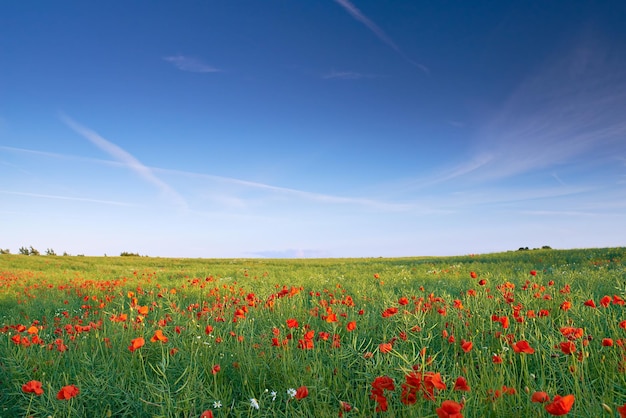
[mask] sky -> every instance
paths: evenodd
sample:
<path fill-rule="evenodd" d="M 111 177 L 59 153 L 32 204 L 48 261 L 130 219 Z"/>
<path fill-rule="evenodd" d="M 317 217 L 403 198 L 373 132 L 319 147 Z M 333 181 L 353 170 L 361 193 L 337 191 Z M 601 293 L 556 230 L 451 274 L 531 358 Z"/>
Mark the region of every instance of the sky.
<path fill-rule="evenodd" d="M 119 255 L 122 251 L 164 257 L 246 258 L 438 256 L 476 254 L 549 246 L 558 249 L 626 246 L 626 52 L 626 3 L 622 1 L 565 1 L 269 0 L 109 1 L 36 1 L 0 3 L 0 247 L 16 254 L 20 247 L 88 255 Z"/>

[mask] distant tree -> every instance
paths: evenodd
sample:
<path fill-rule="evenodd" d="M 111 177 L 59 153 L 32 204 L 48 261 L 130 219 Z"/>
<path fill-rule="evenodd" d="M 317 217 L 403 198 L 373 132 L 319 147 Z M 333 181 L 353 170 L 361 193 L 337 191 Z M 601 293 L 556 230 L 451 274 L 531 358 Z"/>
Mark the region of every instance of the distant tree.
<path fill-rule="evenodd" d="M 24 255 L 30 255 L 29 249 L 25 247 L 20 247 L 18 251 L 19 251 L 19 254 Z"/>
<path fill-rule="evenodd" d="M 8 249 L 0 249 L 0 254 L 10 254 L 10 250 Z"/>
<path fill-rule="evenodd" d="M 128 256 L 140 257 L 140 254 L 136 253 L 133 253 L 124 251 L 119 255 L 123 257 Z"/>
<path fill-rule="evenodd" d="M 542 249 L 546 250 L 550 250 L 553 248 L 549 247 L 551 246 L 546 245 L 542 246 Z"/>
<path fill-rule="evenodd" d="M 46 255 L 49 256 L 55 256 L 57 255 L 53 249 L 49 248 L 47 249 L 46 250 Z"/>
<path fill-rule="evenodd" d="M 29 255 L 39 256 L 40 254 L 40 252 L 31 245 L 29 249 Z"/>
<path fill-rule="evenodd" d="M 64 251 L 63 254 L 63 256 L 69 256 L 70 254 Z"/>

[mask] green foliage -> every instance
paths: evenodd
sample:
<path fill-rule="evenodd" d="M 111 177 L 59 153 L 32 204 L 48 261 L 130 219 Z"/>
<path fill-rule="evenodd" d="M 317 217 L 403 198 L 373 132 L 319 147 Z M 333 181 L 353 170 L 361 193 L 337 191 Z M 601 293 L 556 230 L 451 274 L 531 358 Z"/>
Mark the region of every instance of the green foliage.
<path fill-rule="evenodd" d="M 623 339 L 626 333 L 619 323 L 626 318 L 625 307 L 616 303 L 594 309 L 584 305 L 584 301 L 626 296 L 626 248 L 583 250 L 539 250 L 458 257 L 292 260 L 250 259 L 229 260 L 116 257 L 36 257 L 4 256 L 0 273 L 0 416 L 198 417 L 205 410 L 212 409 L 216 417 L 337 417 L 341 400 L 359 409 L 344 413 L 344 417 L 434 417 L 443 400 L 464 400 L 463 417 L 548 416 L 542 405 L 532 403 L 525 390 L 577 396 L 571 416 L 603 416 L 602 402 L 614 408 L 626 402 L 626 375 L 621 371 L 623 348 L 602 346 L 602 338 Z M 431 402 L 420 395 L 415 405 L 404 405 L 400 400 L 405 374 L 414 368 L 440 373 L 446 385 Z M 372 380 L 379 376 L 393 377 L 397 389 L 389 392 L 389 412 L 377 413 L 370 397 Z M 576 339 L 577 355 L 564 355 L 557 347 L 565 338 L 559 331 L 564 326 L 583 327 L 585 339 Z M 16 335 L 32 338 L 27 330 L 17 331 L 35 325 L 44 344 L 20 345 L 11 341 Z M 56 400 L 56 392 L 66 383 L 78 385 L 81 394 L 69 401 Z M 515 354 L 506 336 L 529 341 L 536 354 Z M 43 382 L 44 395 L 25 394 L 20 387 L 32 379 Z M 313 350 L 298 349 L 298 341 L 310 330 L 316 331 Z M 286 390 L 306 385 L 310 396 L 301 400 L 291 399 Z M 467 378 L 471 392 L 454 391 L 454 382 L 459 375 Z M 505 386 L 514 388 L 517 393 L 493 399 L 493 392 Z M 128 348 L 134 338 L 144 337 L 145 345 L 132 352 Z M 508 329 L 492 319 L 492 315 L 510 317 Z M 379 343 L 393 341 L 393 351 L 381 354 Z M 162 330 L 168 342 L 150 341 L 156 330 Z M 460 340 L 472 341 L 473 349 L 466 353 L 461 349 Z M 380 314 L 390 307 L 399 308 L 398 313 L 385 318 Z M 300 322 L 297 328 L 288 328 L 286 320 L 292 318 Z M 337 322 L 327 321 L 328 309 L 337 314 Z M 503 364 L 493 364 L 492 355 L 502 356 Z M 545 308 L 549 316 L 528 316 Z M 250 408 L 251 397 L 258 401 L 260 410 Z M 569 311 L 560 308 L 566 300 L 573 304 Z M 357 328 L 349 332 L 347 323 L 355 320 Z M 522 313 L 523 321 L 515 321 L 514 312 Z M 333 348 L 333 335 L 338 335 L 339 346 Z M 68 347 L 59 352 L 57 339 Z M 319 338 L 324 331 L 331 335 L 328 340 Z M 514 301 L 508 302 L 504 296 L 507 290 Z M 220 372 L 213 374 L 213 365 L 220 365 Z M 281 346 L 271 343 L 276 334 Z M 444 331 L 457 340 L 443 337 Z"/>
<path fill-rule="evenodd" d="M 57 255 L 53 249 L 49 248 L 46 251 L 46 255 L 49 256 L 55 256 Z"/>
<path fill-rule="evenodd" d="M 141 254 L 137 253 L 125 252 L 125 251 L 120 254 L 121 257 L 140 257 L 140 255 Z"/>

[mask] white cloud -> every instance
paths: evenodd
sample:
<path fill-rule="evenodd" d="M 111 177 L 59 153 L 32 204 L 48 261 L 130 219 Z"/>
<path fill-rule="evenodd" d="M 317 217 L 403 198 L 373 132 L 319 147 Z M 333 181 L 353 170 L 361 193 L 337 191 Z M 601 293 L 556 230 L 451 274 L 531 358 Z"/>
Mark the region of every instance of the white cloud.
<path fill-rule="evenodd" d="M 425 66 L 410 59 L 380 27 L 366 16 L 348 0 L 334 0 L 356 20 L 362 23 L 382 41 L 390 47 L 404 59 L 427 74 L 430 70 Z"/>
<path fill-rule="evenodd" d="M 323 76 L 324 79 L 333 79 L 354 80 L 368 78 L 380 78 L 381 76 L 374 74 L 367 74 L 350 71 L 334 71 L 334 70 L 329 73 Z"/>
<path fill-rule="evenodd" d="M 209 65 L 205 63 L 200 60 L 190 57 L 182 55 L 171 56 L 163 57 L 163 61 L 164 60 L 173 64 L 174 66 L 183 71 L 201 73 L 208 73 L 221 72 L 221 70 Z"/>
<path fill-rule="evenodd" d="M 66 200 L 109 205 L 120 206 L 132 207 L 136 205 L 123 202 L 98 199 L 55 195 L 35 193 L 24 192 L 20 192 L 5 190 L 0 190 L 0 193 L 20 196 L 40 198 L 47 199 Z"/>
<path fill-rule="evenodd" d="M 151 169 L 143 164 L 135 157 L 117 145 L 107 140 L 95 132 L 77 123 L 63 114 L 61 118 L 69 127 L 119 162 L 133 171 L 142 178 L 158 188 L 161 192 L 163 196 L 176 206 L 182 209 L 187 209 L 187 204 L 183 197 L 178 194 L 175 190 L 156 176 Z"/>

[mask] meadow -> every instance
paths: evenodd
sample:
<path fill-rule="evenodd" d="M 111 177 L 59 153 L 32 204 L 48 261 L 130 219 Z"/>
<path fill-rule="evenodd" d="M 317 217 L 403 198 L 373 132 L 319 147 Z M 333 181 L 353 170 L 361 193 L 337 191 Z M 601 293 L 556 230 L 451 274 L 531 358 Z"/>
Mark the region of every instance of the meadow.
<path fill-rule="evenodd" d="M 281 260 L 259 259 L 175 259 L 140 257 L 96 257 L 0 255 L 0 416 L 5 417 L 502 417 L 546 417 L 564 415 L 572 417 L 626 417 L 626 248 L 567 250 L 536 250 L 453 257 Z"/>

